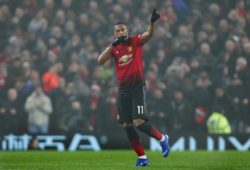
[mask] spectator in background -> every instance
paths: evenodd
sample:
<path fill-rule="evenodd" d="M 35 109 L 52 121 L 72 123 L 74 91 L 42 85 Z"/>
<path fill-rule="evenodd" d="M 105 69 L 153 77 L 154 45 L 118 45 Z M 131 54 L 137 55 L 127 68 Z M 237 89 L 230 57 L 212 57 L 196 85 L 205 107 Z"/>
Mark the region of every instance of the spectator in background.
<path fill-rule="evenodd" d="M 198 132 L 205 132 L 206 130 L 206 122 L 207 114 L 205 108 L 206 107 L 201 106 L 196 108 L 195 108 L 194 112 L 193 121 L 194 121 L 193 128 L 194 129 Z"/>
<path fill-rule="evenodd" d="M 185 57 L 190 57 L 190 53 L 191 54 L 194 47 L 194 42 L 193 33 L 188 26 L 184 25 L 180 25 L 178 29 L 178 33 L 176 37 L 174 37 L 173 42 L 173 46 L 172 48 L 175 54 L 175 55 L 179 55 Z"/>
<path fill-rule="evenodd" d="M 4 92 L 8 85 L 7 83 L 8 71 L 8 70 L 5 64 L 0 64 L 0 97 L 2 98 L 4 94 Z"/>
<path fill-rule="evenodd" d="M 188 18 L 190 14 L 190 10 L 188 6 L 184 0 L 176 0 L 172 1 L 175 8 L 180 19 L 186 21 L 184 20 Z"/>
<path fill-rule="evenodd" d="M 167 107 L 169 107 L 167 103 L 169 103 L 170 102 L 164 99 L 164 94 L 162 90 L 158 88 L 153 91 L 152 99 L 151 97 L 150 101 L 151 101 L 149 104 L 149 116 L 151 121 L 155 124 L 156 124 L 157 128 L 158 128 L 162 131 L 166 131 L 169 123 L 169 116 L 167 112 Z"/>
<path fill-rule="evenodd" d="M 26 133 L 27 131 L 27 117 L 28 117 L 24 110 L 24 104 L 26 99 L 29 94 L 25 93 L 24 88 L 25 83 L 23 79 L 21 78 L 20 78 L 16 80 L 14 85 L 14 89 L 16 89 L 18 94 L 17 97 L 18 95 L 18 100 L 17 105 L 21 106 L 20 107 L 20 113 L 21 113 L 23 114 L 19 114 L 19 132 L 22 133 Z"/>
<path fill-rule="evenodd" d="M 42 87 L 38 84 L 37 84 L 34 89 L 34 90 L 30 96 L 26 99 L 25 106 L 24 105 L 25 110 L 28 114 L 28 131 L 33 134 L 42 133 L 48 133 L 49 131 L 49 116 L 52 112 L 53 110 L 51 101 L 49 97 L 45 95 L 43 91 L 42 92 Z"/>
<path fill-rule="evenodd" d="M 60 120 L 60 128 L 66 132 L 81 132 L 85 133 L 93 131 L 94 129 L 89 123 L 87 119 L 87 115 L 85 115 L 85 111 L 83 109 L 79 100 L 72 100 L 71 103 L 70 109 L 63 115 L 62 116 Z"/>
<path fill-rule="evenodd" d="M 227 66 L 228 68 L 229 74 L 232 75 L 234 70 L 234 66 L 236 61 L 236 58 L 238 55 L 237 49 L 235 44 L 233 40 L 228 39 L 228 41 L 227 39 L 224 45 L 224 50 L 221 52 L 219 60 L 221 60 L 218 62 L 220 62 Z"/>
<path fill-rule="evenodd" d="M 43 74 L 42 79 L 43 87 L 43 91 L 48 94 L 59 87 L 60 78 L 59 71 L 59 66 L 57 62 L 56 64 L 54 64 L 50 67 L 48 71 Z"/>
<path fill-rule="evenodd" d="M 247 61 L 247 63 L 250 63 L 250 42 L 248 39 L 247 42 L 246 41 L 243 45 L 243 55 L 244 57 Z"/>
<path fill-rule="evenodd" d="M 79 35 L 75 33 L 72 33 L 74 34 L 70 36 L 70 38 L 71 36 L 70 41 L 67 42 L 65 46 L 65 49 L 64 50 L 66 55 L 69 56 L 73 52 L 79 53 L 81 48 L 82 48 L 82 45 L 81 40 Z M 67 59 L 66 60 L 67 62 Z"/>
<path fill-rule="evenodd" d="M 1 131 L 5 133 L 5 134 L 12 133 L 18 133 L 19 131 L 19 121 L 20 115 L 24 114 L 23 113 L 22 110 L 23 110 L 18 98 L 18 94 L 16 89 L 15 88 L 11 88 L 9 89 L 8 89 L 6 98 L 5 100 L 1 100 L 0 104 L 1 124 Z"/>
<path fill-rule="evenodd" d="M 88 115 L 88 120 L 90 124 L 94 129 L 93 130 L 97 131 L 101 130 L 102 125 L 102 121 L 101 121 L 103 116 L 104 116 L 102 112 L 102 104 L 101 89 L 99 85 L 97 84 L 92 84 L 91 89 L 90 95 L 87 99 L 86 105 L 87 104 L 89 106 L 87 110 L 86 111 Z"/>
<path fill-rule="evenodd" d="M 200 46 L 200 48 L 198 52 L 197 56 L 196 56 L 200 64 L 200 67 L 205 70 L 212 71 L 213 67 L 215 63 L 215 56 L 213 56 L 210 49 L 210 45 L 207 43 L 202 43 Z"/>
<path fill-rule="evenodd" d="M 176 87 L 180 87 L 185 91 L 183 92 L 188 92 L 192 90 L 193 86 L 192 80 L 190 76 L 188 76 L 189 70 L 190 72 L 190 68 L 187 64 L 186 60 L 182 58 L 178 57 L 177 58 L 176 57 L 168 68 L 167 67 L 166 74 L 166 80 L 168 84 L 171 89 Z"/>
<path fill-rule="evenodd" d="M 182 89 L 174 89 L 170 104 L 170 107 L 168 111 L 171 115 L 172 129 L 174 132 L 178 131 L 182 132 L 188 130 L 190 130 L 191 114 L 191 109 L 190 104 L 187 99 Z"/>
<path fill-rule="evenodd" d="M 214 93 L 215 93 L 215 97 L 213 99 L 212 104 L 212 108 L 220 108 L 220 112 L 222 112 L 227 119 L 231 122 L 233 120 L 232 116 L 233 112 L 232 103 L 224 88 L 225 87 L 219 86 L 221 85 L 217 85 L 215 88 Z"/>
<path fill-rule="evenodd" d="M 84 81 L 82 77 L 80 75 L 76 75 L 78 76 L 75 76 L 73 81 L 72 84 L 72 92 L 74 96 L 81 100 L 81 102 L 84 102 L 91 94 L 91 86 L 90 88 L 86 81 Z"/>
<path fill-rule="evenodd" d="M 9 20 L 11 20 L 11 15 L 10 10 L 8 5 L 4 4 L 3 3 L 0 7 L 0 26 L 1 30 L 0 35 L 0 52 L 4 51 L 4 48 L 7 43 L 8 39 L 8 34 L 5 33 L 8 32 L 9 28 Z"/>
<path fill-rule="evenodd" d="M 65 79 L 62 76 L 60 79 L 59 88 L 56 89 L 51 92 L 49 96 L 52 102 L 53 108 L 53 113 L 50 117 L 50 131 L 55 132 L 56 132 L 61 129 L 60 128 L 59 123 L 60 125 L 60 118 L 64 116 L 65 113 L 66 115 L 71 107 L 71 101 L 75 99 L 76 97 L 72 94 L 73 86 L 72 88 L 72 83 L 67 83 Z"/>
<path fill-rule="evenodd" d="M 210 15 L 209 13 L 208 18 L 212 21 L 212 25 L 213 24 L 217 27 L 219 23 L 218 23 L 221 18 L 222 18 L 221 15 L 221 6 L 220 8 L 219 4 L 215 3 L 212 3 L 210 4 L 208 10 L 209 8 L 209 11 Z"/>
<path fill-rule="evenodd" d="M 248 85 L 250 80 L 249 65 L 247 61 L 244 57 L 238 57 L 236 61 L 235 70 L 234 72 L 234 76 L 237 80 L 238 77 L 238 82 L 236 79 L 236 82 L 234 88 L 232 88 L 232 93 L 234 97 L 238 98 L 239 102 L 239 106 L 237 110 L 237 113 L 240 114 L 239 119 L 240 117 L 239 121 L 242 122 L 243 126 L 244 126 L 250 122 L 246 121 L 249 114 L 250 108 L 249 104 L 250 102 L 250 98 L 248 89 L 250 88 L 246 85 Z"/>
<path fill-rule="evenodd" d="M 225 43 L 227 40 L 229 36 L 231 30 L 231 26 L 228 21 L 227 19 L 221 19 L 219 22 L 217 33 L 218 35 L 218 39 L 221 44 L 225 44 Z"/>
<path fill-rule="evenodd" d="M 191 124 L 190 126 L 195 129 L 198 130 L 204 130 L 205 122 L 204 117 L 205 119 L 207 115 L 206 114 L 210 112 L 211 108 L 211 101 L 212 96 L 210 93 L 209 87 L 206 82 L 206 80 L 200 77 L 198 77 L 195 82 L 195 84 L 194 88 L 188 95 L 189 100 L 191 104 L 192 112 L 193 116 L 192 114 L 193 127 Z"/>
<path fill-rule="evenodd" d="M 34 87 L 34 85 L 35 85 L 40 82 L 40 73 L 39 75 L 38 71 L 34 70 L 32 70 L 29 76 L 28 78 L 27 76 L 27 80 L 24 84 L 23 90 L 26 95 L 28 95 L 33 91 Z"/>
<path fill-rule="evenodd" d="M 80 76 L 79 73 L 80 68 L 79 64 L 78 55 L 76 52 L 72 52 L 70 55 L 69 59 L 65 62 L 67 63 L 65 66 L 65 70 L 66 70 L 64 74 L 64 76 L 67 82 L 71 82 L 75 80 L 74 79 L 78 76 Z"/>
<path fill-rule="evenodd" d="M 209 135 L 210 134 L 215 134 L 219 135 L 224 134 L 231 134 L 232 132 L 232 130 L 229 122 L 228 121 L 227 117 L 223 115 L 224 114 L 218 111 L 213 111 L 211 115 L 209 117 L 207 121 L 207 126 Z M 216 110 L 220 110 L 217 108 L 213 109 Z"/>

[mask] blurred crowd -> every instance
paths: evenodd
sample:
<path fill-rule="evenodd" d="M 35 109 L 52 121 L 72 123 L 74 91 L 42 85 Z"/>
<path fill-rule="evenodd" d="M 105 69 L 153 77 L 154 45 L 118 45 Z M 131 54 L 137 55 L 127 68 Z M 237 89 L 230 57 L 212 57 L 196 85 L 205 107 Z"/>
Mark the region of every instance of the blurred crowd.
<path fill-rule="evenodd" d="M 1 133 L 23 133 L 86 132 L 99 132 L 115 129 L 117 112 L 116 105 L 117 89 L 112 60 L 103 66 L 96 64 L 99 53 L 113 41 L 113 25 L 120 20 L 127 24 L 130 35 L 143 33 L 147 28 L 152 10 L 157 9 L 161 16 L 153 38 L 146 44 L 143 51 L 144 57 L 144 68 L 148 92 L 149 119 L 162 130 L 172 132 L 206 132 L 206 122 L 211 113 L 215 111 L 223 114 L 228 120 L 232 128 L 233 133 L 250 133 L 250 66 L 250 1 L 244 0 L 193 0 L 189 1 L 181 0 L 136 1 L 128 0 L 90 0 L 84 1 L 62 0 L 22 0 L 0 0 L 0 129 Z"/>

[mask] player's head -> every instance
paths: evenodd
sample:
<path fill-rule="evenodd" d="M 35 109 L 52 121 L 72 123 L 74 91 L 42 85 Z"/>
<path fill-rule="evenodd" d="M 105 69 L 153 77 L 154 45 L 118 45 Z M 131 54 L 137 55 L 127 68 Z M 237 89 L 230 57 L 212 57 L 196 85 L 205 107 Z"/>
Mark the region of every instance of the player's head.
<path fill-rule="evenodd" d="M 121 36 L 125 36 L 128 37 L 128 30 L 126 24 L 122 22 L 117 22 L 114 27 L 114 36 L 117 38 Z"/>

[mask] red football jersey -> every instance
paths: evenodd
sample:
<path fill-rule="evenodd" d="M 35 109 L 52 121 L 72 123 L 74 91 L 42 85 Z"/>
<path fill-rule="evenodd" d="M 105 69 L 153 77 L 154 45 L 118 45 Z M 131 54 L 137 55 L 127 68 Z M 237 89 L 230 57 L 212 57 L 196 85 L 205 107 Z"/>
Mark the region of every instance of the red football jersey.
<path fill-rule="evenodd" d="M 114 59 L 115 63 L 115 69 L 118 82 L 118 86 L 121 88 L 124 87 L 124 88 L 128 87 L 130 88 L 137 84 L 145 82 L 144 81 L 143 65 L 142 56 L 142 48 L 143 46 L 141 42 L 141 35 L 136 35 L 138 36 L 129 37 L 127 43 L 125 44 L 120 44 L 115 47 L 113 47 L 112 51 L 112 55 Z"/>

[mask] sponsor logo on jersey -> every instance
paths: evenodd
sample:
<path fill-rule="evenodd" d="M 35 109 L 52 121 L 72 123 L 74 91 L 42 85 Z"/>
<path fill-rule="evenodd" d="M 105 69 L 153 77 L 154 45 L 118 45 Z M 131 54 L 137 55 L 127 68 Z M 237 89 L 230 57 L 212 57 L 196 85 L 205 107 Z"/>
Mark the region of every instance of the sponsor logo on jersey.
<path fill-rule="evenodd" d="M 119 62 L 125 63 L 129 61 L 132 57 L 131 53 L 130 55 L 125 55 L 119 58 Z"/>
<path fill-rule="evenodd" d="M 128 64 L 133 60 L 132 55 L 133 54 L 128 54 L 130 55 L 123 55 L 123 56 L 119 58 L 119 66 L 123 66 Z"/>

